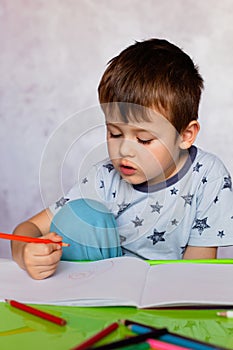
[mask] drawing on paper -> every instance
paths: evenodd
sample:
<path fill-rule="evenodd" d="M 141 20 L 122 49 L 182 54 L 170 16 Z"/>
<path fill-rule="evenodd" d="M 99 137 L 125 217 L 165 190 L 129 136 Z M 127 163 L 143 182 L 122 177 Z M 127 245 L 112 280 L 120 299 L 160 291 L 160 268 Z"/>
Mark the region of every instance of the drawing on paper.
<path fill-rule="evenodd" d="M 78 265 L 77 266 L 77 270 L 75 271 L 70 272 L 68 275 L 68 279 L 73 280 L 77 280 L 82 281 L 89 280 L 94 277 L 96 277 L 105 272 L 113 268 L 114 264 L 114 262 L 112 261 L 108 261 L 107 264 L 105 260 L 105 264 L 101 264 L 95 265 L 91 263 L 85 263 Z"/>

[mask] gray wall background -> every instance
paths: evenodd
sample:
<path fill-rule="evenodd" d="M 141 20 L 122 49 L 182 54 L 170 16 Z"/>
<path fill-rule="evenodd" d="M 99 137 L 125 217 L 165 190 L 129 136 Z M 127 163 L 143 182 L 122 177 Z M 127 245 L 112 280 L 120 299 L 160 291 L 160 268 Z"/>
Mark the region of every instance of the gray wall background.
<path fill-rule="evenodd" d="M 123 0 L 49 0 L 0 0 L 0 195 L 0 232 L 11 232 L 16 225 L 44 208 L 49 202 L 55 200 L 72 185 L 77 174 L 77 169 L 85 154 L 97 145 L 101 145 L 104 135 L 97 105 L 97 86 L 108 60 L 135 41 L 156 37 L 168 39 L 184 49 L 198 65 L 205 80 L 205 88 L 200 107 L 200 116 L 201 130 L 196 144 L 222 158 L 233 175 L 233 157 L 232 140 L 233 120 L 232 116 L 233 100 L 233 0 Z M 0 257 L 10 256 L 9 242 L 0 240 Z M 232 251 L 222 252 L 223 256 L 233 256 Z M 96 125 L 94 120 L 97 115 L 99 119 Z M 86 126 L 90 131 L 85 134 Z"/>

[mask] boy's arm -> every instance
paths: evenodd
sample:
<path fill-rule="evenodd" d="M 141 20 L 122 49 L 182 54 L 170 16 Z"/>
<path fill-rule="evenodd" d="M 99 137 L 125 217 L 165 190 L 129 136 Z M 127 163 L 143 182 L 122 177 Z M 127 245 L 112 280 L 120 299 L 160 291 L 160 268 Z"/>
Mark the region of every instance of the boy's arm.
<path fill-rule="evenodd" d="M 18 263 L 20 267 L 26 270 L 32 277 L 36 279 L 40 279 L 45 278 L 52 274 L 56 269 L 57 265 L 60 260 L 62 252 L 60 245 L 54 243 L 48 244 L 28 243 L 17 241 L 12 241 L 11 244 L 12 252 L 12 256 L 14 260 Z M 43 211 L 17 226 L 13 232 L 13 234 L 35 237 L 40 237 L 45 236 L 55 242 L 59 242 L 63 239 L 60 236 L 54 233 L 49 233 L 52 216 L 49 210 L 43 210 Z"/>
<path fill-rule="evenodd" d="M 203 247 L 191 246 L 187 246 L 187 247 L 183 256 L 183 259 L 216 259 L 217 257 L 217 248 L 215 247 Z"/>
<path fill-rule="evenodd" d="M 50 223 L 49 213 L 45 210 L 44 210 L 33 217 L 24 222 L 20 224 L 14 229 L 13 234 L 34 237 L 39 237 L 49 232 L 49 227 Z M 12 254 L 13 258 L 20 266 L 20 267 L 25 269 L 23 255 L 23 251 L 26 244 L 26 243 L 18 241 L 12 241 L 11 244 Z"/>

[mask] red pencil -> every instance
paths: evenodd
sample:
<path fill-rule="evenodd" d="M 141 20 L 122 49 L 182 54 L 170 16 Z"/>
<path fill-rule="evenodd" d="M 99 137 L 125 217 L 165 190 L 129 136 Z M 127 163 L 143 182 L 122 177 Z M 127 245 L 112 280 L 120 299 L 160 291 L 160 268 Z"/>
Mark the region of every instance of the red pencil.
<path fill-rule="evenodd" d="M 72 350 L 84 350 L 95 344 L 97 342 L 102 339 L 109 334 L 119 327 L 119 324 L 116 322 L 109 325 L 109 326 L 105 328 L 101 331 L 85 341 L 79 345 L 73 348 Z"/>
<path fill-rule="evenodd" d="M 59 317 L 55 316 L 43 311 L 39 310 L 35 308 L 21 303 L 14 300 L 5 299 L 5 303 L 6 302 L 11 305 L 11 306 L 41 318 L 56 324 L 62 326 L 63 326 L 67 323 L 66 320 L 63 319 Z"/>
<path fill-rule="evenodd" d="M 18 235 L 3 233 L 0 232 L 0 238 L 5 239 L 14 240 L 31 243 L 44 243 L 42 244 L 56 243 L 62 246 L 66 247 L 70 245 L 71 244 L 60 242 L 55 242 L 49 239 L 46 239 L 35 237 L 26 236 Z"/>

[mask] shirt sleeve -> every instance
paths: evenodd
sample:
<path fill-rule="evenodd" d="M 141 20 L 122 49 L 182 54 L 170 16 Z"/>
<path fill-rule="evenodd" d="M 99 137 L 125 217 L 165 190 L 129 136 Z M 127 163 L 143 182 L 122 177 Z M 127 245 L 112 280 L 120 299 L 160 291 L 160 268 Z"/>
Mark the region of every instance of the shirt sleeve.
<path fill-rule="evenodd" d="M 74 185 L 66 194 L 61 197 L 54 203 L 49 206 L 49 208 L 53 216 L 59 212 L 59 211 L 67 202 L 82 198 L 86 198 L 96 200 L 100 200 L 98 191 L 101 185 L 100 183 L 98 171 L 98 166 L 94 165 L 87 173 L 86 175 L 81 174 L 78 180 Z"/>
<path fill-rule="evenodd" d="M 188 245 L 197 246 L 224 246 L 233 245 L 233 197 L 231 176 L 221 161 L 217 158 L 212 167 L 210 167 L 208 172 L 203 177 L 199 186 L 196 206 L 197 204 L 196 216 L 192 225 L 190 237 Z"/>

